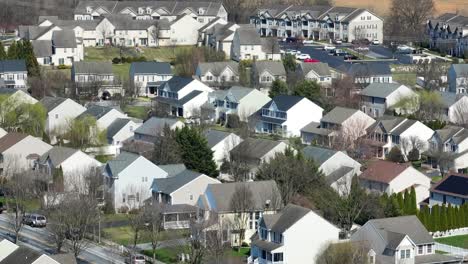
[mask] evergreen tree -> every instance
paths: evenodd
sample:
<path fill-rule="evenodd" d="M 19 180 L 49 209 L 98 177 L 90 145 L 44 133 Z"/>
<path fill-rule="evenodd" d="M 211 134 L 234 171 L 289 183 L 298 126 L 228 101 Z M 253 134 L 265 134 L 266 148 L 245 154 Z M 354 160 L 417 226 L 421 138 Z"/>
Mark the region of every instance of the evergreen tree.
<path fill-rule="evenodd" d="M 27 68 L 29 77 L 30 76 L 39 76 L 40 74 L 40 67 L 38 63 L 37 59 L 34 53 L 33 47 L 30 41 L 24 40 L 22 46 L 22 51 L 21 55 L 23 60 L 24 58 Z"/>
<path fill-rule="evenodd" d="M 401 151 L 398 147 L 394 146 L 390 151 L 387 157 L 387 160 L 398 163 L 403 163 L 405 162 L 404 157 Z"/>
<path fill-rule="evenodd" d="M 207 140 L 201 133 L 198 128 L 185 126 L 181 129 L 176 131 L 176 140 L 180 148 L 181 152 L 181 156 L 184 163 L 187 168 L 207 175 L 213 177 L 217 177 L 219 174 L 216 164 L 213 159 L 213 152 L 208 146 Z"/>
<path fill-rule="evenodd" d="M 2 42 L 0 40 L 0 60 L 4 60 L 7 59 L 7 54 L 4 46 Z"/>
<path fill-rule="evenodd" d="M 289 92 L 287 84 L 283 81 L 279 79 L 275 79 L 272 83 L 271 88 L 269 92 L 269 97 L 274 98 L 275 96 L 282 95 L 287 95 Z"/>
<path fill-rule="evenodd" d="M 412 185 L 410 193 L 410 210 L 409 214 L 412 215 L 416 215 L 417 213 L 417 202 L 415 189 Z"/>
<path fill-rule="evenodd" d="M 447 212 L 447 209 L 444 203 L 440 209 L 440 231 L 444 231 L 448 230 Z"/>
<path fill-rule="evenodd" d="M 53 182 L 55 190 L 55 191 L 62 192 L 64 191 L 64 187 L 63 170 L 61 165 L 59 168 L 54 169 L 53 174 Z"/>
<path fill-rule="evenodd" d="M 13 60 L 11 59 L 16 59 L 18 58 L 18 54 L 17 45 L 16 41 L 12 42 L 12 43 L 8 49 L 7 56 L 8 59 Z"/>
<path fill-rule="evenodd" d="M 295 56 L 290 54 L 286 54 L 283 59 L 283 65 L 286 71 L 289 72 L 294 72 L 296 69 L 296 60 Z"/>
<path fill-rule="evenodd" d="M 432 230 L 433 232 L 442 230 L 441 229 L 440 222 L 440 206 L 438 205 L 434 205 L 432 208 L 431 212 L 432 226 L 433 227 Z"/>
<path fill-rule="evenodd" d="M 459 210 L 458 215 L 458 226 L 459 228 L 464 227 L 468 226 L 466 225 L 465 224 L 465 218 L 468 218 L 467 214 L 466 216 L 465 213 L 464 206 L 461 206 L 457 209 Z"/>
<path fill-rule="evenodd" d="M 404 200 L 402 192 L 399 192 L 397 195 L 397 200 L 401 213 L 404 214 Z"/>
<path fill-rule="evenodd" d="M 447 229 L 449 230 L 454 228 L 453 208 L 450 203 L 446 209 L 447 219 Z"/>
<path fill-rule="evenodd" d="M 24 47 L 23 44 L 23 40 L 21 40 L 16 42 L 16 48 L 17 52 L 16 53 L 16 58 L 14 59 L 24 59 L 25 57 Z"/>
<path fill-rule="evenodd" d="M 151 161 L 157 165 L 161 165 L 181 163 L 182 161 L 180 150 L 179 146 L 176 140 L 176 136 L 175 131 L 171 130 L 168 124 L 165 124 L 162 132 L 160 136 L 158 136 L 154 144 L 154 149 Z"/>
<path fill-rule="evenodd" d="M 410 215 L 411 213 L 411 201 L 410 192 L 409 194 L 408 189 L 406 189 L 404 193 L 404 208 L 403 210 L 405 215 Z"/>
<path fill-rule="evenodd" d="M 306 98 L 322 106 L 323 106 L 323 104 L 321 95 L 321 88 L 319 84 L 315 81 L 304 80 L 304 81 L 299 82 L 294 86 L 293 91 L 293 95 L 297 96 L 301 96 Z"/>

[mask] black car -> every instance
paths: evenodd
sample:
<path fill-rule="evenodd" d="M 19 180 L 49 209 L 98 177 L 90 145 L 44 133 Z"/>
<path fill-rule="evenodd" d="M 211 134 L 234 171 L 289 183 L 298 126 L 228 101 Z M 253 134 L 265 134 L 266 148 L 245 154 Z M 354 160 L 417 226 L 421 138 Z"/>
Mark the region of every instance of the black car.
<path fill-rule="evenodd" d="M 344 60 L 358 60 L 359 58 L 357 56 L 350 54 L 348 54 L 344 56 Z"/>

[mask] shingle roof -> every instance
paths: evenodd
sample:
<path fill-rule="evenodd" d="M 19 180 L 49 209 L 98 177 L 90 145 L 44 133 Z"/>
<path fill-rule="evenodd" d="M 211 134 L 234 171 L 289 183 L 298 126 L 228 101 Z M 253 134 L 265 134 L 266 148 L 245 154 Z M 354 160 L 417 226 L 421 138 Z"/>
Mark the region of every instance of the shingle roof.
<path fill-rule="evenodd" d="M 238 33 L 240 45 L 262 45 L 262 41 L 261 38 L 254 25 L 246 24 L 248 25 L 242 24 L 236 31 L 237 35 Z"/>
<path fill-rule="evenodd" d="M 107 129 L 107 138 L 110 139 L 114 137 L 121 129 L 131 121 L 131 119 L 127 118 L 118 118 L 112 122 Z"/>
<path fill-rule="evenodd" d="M 302 151 L 304 156 L 310 159 L 311 159 L 319 166 L 321 165 L 338 152 L 338 151 L 330 149 L 313 146 L 306 146 Z"/>
<path fill-rule="evenodd" d="M 276 76 L 286 76 L 286 72 L 283 63 L 279 61 L 255 61 L 254 66 L 259 75 L 263 72 L 267 71 L 273 75 Z"/>
<path fill-rule="evenodd" d="M 417 245 L 434 243 L 433 239 L 424 226 L 415 215 L 405 216 L 386 218 L 369 220 L 369 223 L 373 225 L 377 230 L 385 231 L 408 235 L 413 242 Z"/>
<path fill-rule="evenodd" d="M 263 218 L 268 229 L 270 229 L 275 232 L 282 233 L 293 225 L 303 217 L 311 211 L 311 210 L 303 207 L 291 204 L 286 205 L 279 213 L 271 215 L 264 215 Z"/>
<path fill-rule="evenodd" d="M 163 129 L 166 124 L 171 127 L 172 126 L 176 123 L 180 121 L 179 120 L 174 118 L 169 118 L 151 117 L 151 118 L 145 121 L 140 127 L 135 130 L 135 133 L 140 134 L 153 136 L 157 136 L 160 135 L 163 130 Z"/>
<path fill-rule="evenodd" d="M 232 133 L 212 129 L 205 132 L 204 135 L 207 140 L 209 149 L 210 148 L 212 148 L 229 136 Z"/>
<path fill-rule="evenodd" d="M 445 177 L 434 186 L 431 188 L 431 192 L 441 193 L 463 198 L 468 199 L 468 175 L 461 174 L 455 173 L 451 173 Z"/>
<path fill-rule="evenodd" d="M 312 71 L 316 73 L 319 76 L 331 76 L 331 73 L 330 68 L 327 63 L 319 62 L 315 63 L 301 63 L 299 64 L 302 71 L 304 75 L 306 75 L 310 72 Z"/>
<path fill-rule="evenodd" d="M 340 107 L 336 107 L 333 109 L 324 116 L 322 117 L 321 121 L 324 122 L 336 124 L 341 124 L 348 119 L 357 112 L 360 110 L 349 108 Z"/>
<path fill-rule="evenodd" d="M 85 61 L 75 61 L 73 64 L 73 69 L 75 73 L 86 74 L 99 74 L 112 75 L 113 73 L 112 66 L 111 62 L 107 62 L 103 61 L 99 62 Z"/>
<path fill-rule="evenodd" d="M 407 169 L 412 165 L 391 162 L 382 160 L 378 160 L 369 164 L 367 168 L 363 173 L 359 175 L 360 178 L 377 182 L 389 183 Z"/>
<path fill-rule="evenodd" d="M 123 151 L 116 157 L 112 160 L 108 161 L 106 166 L 110 173 L 112 177 L 117 177 L 119 173 L 129 166 L 130 165 L 137 159 L 141 156 L 140 155 L 128 152 Z"/>
<path fill-rule="evenodd" d="M 392 74 L 391 71 L 389 64 L 383 63 L 375 62 L 373 63 L 357 63 L 351 64 L 348 70 L 348 74 L 352 76 L 358 77 L 363 76 L 389 76 Z"/>
<path fill-rule="evenodd" d="M 361 91 L 361 95 L 362 95 L 381 98 L 386 98 L 392 93 L 394 92 L 403 85 L 396 83 L 371 83 L 373 84 L 369 84 L 366 88 Z"/>
<path fill-rule="evenodd" d="M 186 170 L 186 168 L 184 164 L 182 163 L 180 164 L 174 164 L 162 165 L 158 165 L 161 169 L 168 173 L 168 177 L 171 177 L 180 173 Z"/>
<path fill-rule="evenodd" d="M 230 100 L 232 100 L 239 103 L 242 98 L 243 98 L 255 90 L 254 88 L 243 87 L 239 86 L 233 86 L 227 90 L 218 90 L 213 93 L 214 96 L 218 99 L 223 100 L 228 96 Z"/>
<path fill-rule="evenodd" d="M 18 90 L 14 88 L 1 87 L 0 90 L 0 95 L 11 95 L 17 92 L 18 92 Z"/>
<path fill-rule="evenodd" d="M 436 91 L 440 96 L 442 100 L 442 101 L 446 107 L 450 107 L 451 106 L 457 102 L 462 98 L 468 96 L 464 94 L 458 94 L 450 92 L 442 92 Z"/>
<path fill-rule="evenodd" d="M 43 164 L 47 162 L 48 159 L 50 159 L 52 164 L 52 166 L 57 167 L 61 165 L 61 163 L 79 151 L 76 149 L 69 148 L 67 147 L 55 146 L 47 152 L 42 155 L 39 159 L 39 163 Z"/>
<path fill-rule="evenodd" d="M 9 264 L 13 263 L 18 264 L 31 264 L 36 260 L 42 255 L 38 252 L 33 250 L 28 247 L 20 247 L 14 251 L 6 257 L 1 261 L 0 260 L 0 264 Z"/>
<path fill-rule="evenodd" d="M 52 35 L 52 42 L 55 48 L 76 48 L 77 46 L 76 40 L 75 33 L 73 30 L 69 30 L 63 29 L 65 30 L 58 31 L 54 31 Z"/>
<path fill-rule="evenodd" d="M 387 133 L 390 133 L 396 126 L 400 124 L 406 120 L 407 119 L 403 117 L 387 116 L 383 116 L 379 118 L 378 118 L 375 123 L 368 128 L 369 131 L 372 131 L 376 129 L 380 123 Z"/>
<path fill-rule="evenodd" d="M 167 87 L 170 91 L 175 92 L 177 92 L 186 86 L 193 81 L 193 78 L 187 77 L 178 76 L 174 76 L 169 80 L 160 85 L 161 88 L 165 88 Z"/>
<path fill-rule="evenodd" d="M 40 103 L 45 107 L 48 112 L 52 111 L 52 110 L 67 100 L 67 98 L 57 97 L 51 97 L 47 96 L 40 100 Z"/>
<path fill-rule="evenodd" d="M 199 90 L 198 90 L 194 90 L 192 91 L 183 97 L 178 100 L 179 105 L 183 105 L 190 101 L 194 98 L 204 92 Z"/>
<path fill-rule="evenodd" d="M 115 30 L 145 30 L 155 24 L 155 20 L 136 20 L 129 16 L 124 16 L 120 14 L 114 14 L 110 15 L 105 15 L 106 19 L 108 19 L 111 24 L 115 27 Z"/>
<path fill-rule="evenodd" d="M 417 120 L 413 120 L 407 119 L 401 124 L 393 130 L 391 131 L 392 135 L 401 135 L 403 133 L 417 122 L 418 122 Z"/>
<path fill-rule="evenodd" d="M 130 67 L 130 71 L 133 71 L 134 73 L 138 73 L 142 74 L 147 73 L 157 74 L 164 75 L 172 75 L 172 72 L 170 64 L 166 62 L 133 62 Z"/>
<path fill-rule="evenodd" d="M 204 174 L 187 169 L 177 174 L 166 178 L 158 178 L 154 179 L 151 188 L 154 192 L 158 192 L 168 194 L 172 193 L 181 187 L 203 175 Z"/>
<path fill-rule="evenodd" d="M 26 72 L 27 70 L 25 60 L 21 60 L 0 60 L 0 73 L 13 72 Z"/>
<path fill-rule="evenodd" d="M 274 103 L 278 109 L 278 110 L 283 111 L 287 111 L 302 100 L 305 98 L 300 96 L 284 95 L 277 95 L 279 96 L 275 96 L 272 100 L 262 107 L 263 108 L 268 108 Z"/>
<path fill-rule="evenodd" d="M 20 133 L 12 132 L 11 132 L 1 138 L 0 139 L 0 153 L 2 153 L 10 148 L 16 144 L 21 141 L 29 135 Z"/>
<path fill-rule="evenodd" d="M 32 43 L 34 53 L 37 58 L 51 57 L 53 53 L 52 50 L 52 41 L 50 40 L 33 40 Z"/>
<path fill-rule="evenodd" d="M 450 126 L 447 126 L 442 129 L 437 130 L 435 131 L 441 139 L 442 143 L 446 143 L 449 140 L 457 133 L 465 129 L 462 127 L 452 126 L 448 125 Z"/>
<path fill-rule="evenodd" d="M 89 108 L 77 117 L 77 118 L 81 118 L 85 116 L 92 116 L 96 118 L 97 119 L 99 119 L 105 115 L 109 112 L 114 109 L 114 108 L 106 106 L 95 105 L 91 105 L 93 106 L 87 107 Z"/>
<path fill-rule="evenodd" d="M 199 67 L 200 70 L 202 75 L 204 75 L 208 72 L 211 72 L 213 75 L 218 76 L 223 72 L 226 67 L 227 67 L 236 75 L 238 75 L 238 63 L 233 61 L 226 61 L 224 62 L 207 62 L 199 63 L 198 67 Z"/>
<path fill-rule="evenodd" d="M 264 139 L 248 138 L 231 150 L 231 155 L 241 156 L 247 159 L 260 159 L 266 154 L 277 146 L 282 142 Z"/>

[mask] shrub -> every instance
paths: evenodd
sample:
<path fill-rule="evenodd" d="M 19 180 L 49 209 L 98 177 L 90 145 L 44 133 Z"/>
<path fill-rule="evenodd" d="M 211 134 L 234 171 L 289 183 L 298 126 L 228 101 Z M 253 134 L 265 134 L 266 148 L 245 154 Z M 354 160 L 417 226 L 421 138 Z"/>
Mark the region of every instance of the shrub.
<path fill-rule="evenodd" d="M 59 69 L 71 69 L 71 66 L 63 65 L 65 64 L 61 64 L 56 67 Z"/>
<path fill-rule="evenodd" d="M 118 57 L 116 57 L 112 59 L 112 63 L 115 64 L 120 64 L 122 61 L 122 59 Z"/>
<path fill-rule="evenodd" d="M 246 242 L 242 242 L 241 247 L 249 247 L 249 244 Z"/>
<path fill-rule="evenodd" d="M 226 126 L 229 128 L 236 129 L 234 128 L 239 128 L 241 122 L 239 116 L 235 114 L 229 114 L 227 118 L 227 122 Z"/>
<path fill-rule="evenodd" d="M 127 206 L 123 206 L 119 208 L 118 211 L 120 213 L 126 214 L 128 212 L 129 208 Z"/>
<path fill-rule="evenodd" d="M 414 148 L 410 151 L 409 150 L 408 157 L 407 155 L 409 161 L 418 161 L 420 157 L 420 154 L 418 149 Z"/>
<path fill-rule="evenodd" d="M 400 163 L 404 163 L 404 157 L 401 151 L 398 147 L 393 147 L 390 151 L 387 157 L 387 160 L 394 162 Z"/>

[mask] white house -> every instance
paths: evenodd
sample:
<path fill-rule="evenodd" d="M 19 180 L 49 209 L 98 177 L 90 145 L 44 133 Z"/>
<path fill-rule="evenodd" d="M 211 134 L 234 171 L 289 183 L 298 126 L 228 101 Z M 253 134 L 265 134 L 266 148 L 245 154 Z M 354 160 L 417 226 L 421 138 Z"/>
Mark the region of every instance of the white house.
<path fill-rule="evenodd" d="M 210 129 L 203 134 L 207 140 L 208 146 L 213 152 L 213 158 L 219 169 L 225 160 L 229 160 L 229 154 L 231 150 L 241 143 L 243 139 L 237 135 L 233 133 L 226 132 L 212 129 Z"/>
<path fill-rule="evenodd" d="M 0 261 L 6 263 L 12 263 L 35 264 L 75 264 L 77 263 L 73 255 L 74 254 L 60 254 L 49 256 L 48 254 L 37 251 L 25 245 L 20 246 L 12 242 L 5 238 L 5 239 L 0 240 L 0 248 L 2 249 L 0 253 Z"/>
<path fill-rule="evenodd" d="M 241 25 L 236 30 L 233 37 L 231 48 L 231 58 L 236 61 L 245 60 L 281 60 L 281 56 L 278 44 L 274 44 L 277 40 L 274 38 L 262 39 L 253 25 Z"/>
<path fill-rule="evenodd" d="M 85 193 L 89 190 L 84 189 L 90 186 L 86 184 L 86 177 L 96 177 L 96 172 L 102 165 L 100 162 L 79 150 L 65 147 L 55 146 L 40 157 L 37 161 L 38 168 L 52 177 L 56 172 L 56 170 L 61 170 L 63 178 L 63 182 L 53 182 L 53 184 L 58 184 L 56 191 L 67 191 L 65 192 L 76 191 Z"/>
<path fill-rule="evenodd" d="M 173 76 L 170 64 L 166 62 L 133 62 L 130 67 L 130 79 L 135 88 L 141 96 L 154 96 L 160 84 L 168 80 Z"/>
<path fill-rule="evenodd" d="M 313 146 L 308 146 L 302 149 L 303 156 L 314 161 L 324 175 L 328 184 L 339 193 L 343 195 L 350 194 L 352 178 L 357 175 L 360 175 L 361 171 L 361 164 L 350 157 L 345 152 Z"/>
<path fill-rule="evenodd" d="M 53 31 L 52 36 L 52 49 L 51 64 L 56 65 L 64 65 L 71 66 L 76 61 L 80 61 L 84 59 L 84 49 L 81 40 L 77 40 L 75 36 L 75 32 L 72 30 L 65 29 L 63 30 Z"/>
<path fill-rule="evenodd" d="M 4 80 L 4 85 L 8 88 L 25 89 L 27 86 L 27 77 L 28 79 L 26 64 L 24 60 L 0 60 L 0 80 Z"/>
<path fill-rule="evenodd" d="M 186 118 L 190 117 L 199 116 L 201 107 L 204 104 L 208 101 L 208 94 L 214 90 L 198 80 L 186 77 L 174 76 L 174 77 L 160 85 L 157 90 L 157 94 L 153 99 L 153 103 L 171 115 L 177 117 L 182 117 Z"/>
<path fill-rule="evenodd" d="M 447 126 L 442 129 L 436 130 L 433 135 L 429 140 L 429 148 L 427 152 L 428 157 L 427 162 L 429 164 L 434 168 L 438 168 L 444 171 L 453 170 L 459 172 L 463 172 L 466 170 L 468 162 L 468 130 L 462 127 L 454 126 Z M 440 162 L 440 158 L 439 157 L 441 153 L 445 153 L 449 157 L 449 160 Z"/>
<path fill-rule="evenodd" d="M 134 135 L 135 133 L 134 140 L 144 141 L 150 143 L 154 143 L 158 138 L 158 137 L 162 135 L 164 127 L 167 125 L 170 130 L 180 129 L 186 125 L 180 120 L 175 118 L 162 118 L 153 116 L 147 120 L 139 127 L 135 130 Z"/>
<path fill-rule="evenodd" d="M 107 129 L 116 119 L 121 118 L 127 118 L 127 115 L 116 109 L 111 107 L 106 106 L 94 105 L 90 105 L 84 112 L 80 114 L 77 118 L 82 118 L 86 116 L 90 116 L 95 118 L 96 119 L 98 128 L 101 130 Z"/>
<path fill-rule="evenodd" d="M 252 264 L 256 263 L 260 264 L 275 263 L 317 263 L 315 260 L 323 249 L 330 243 L 337 242 L 339 238 L 340 229 L 316 213 L 306 208 L 291 204 L 289 204 L 279 212 L 274 214 L 264 214 L 260 220 L 257 232 L 252 239 L 250 254 L 247 263 Z"/>
<path fill-rule="evenodd" d="M 390 67 L 389 63 L 375 62 L 371 62 L 373 63 L 367 62 L 369 63 L 354 63 L 349 66 L 346 71 L 346 74 L 351 77 L 354 81 L 354 83 L 362 85 L 367 85 L 373 83 L 392 83 L 393 81 L 392 73 Z"/>
<path fill-rule="evenodd" d="M 448 71 L 448 87 L 449 92 L 460 94 L 459 93 L 465 94 L 468 93 L 468 64 L 452 64 Z"/>
<path fill-rule="evenodd" d="M 0 166 L 3 175 L 7 175 L 23 170 L 32 169 L 36 159 L 51 149 L 52 146 L 35 137 L 25 134 L 12 132 L 0 138 L 0 155 L 1 159 Z"/>
<path fill-rule="evenodd" d="M 71 80 L 74 84 L 77 93 L 109 98 L 111 96 L 115 94 L 123 94 L 122 85 L 121 80 L 115 77 L 113 72 L 112 63 L 109 61 L 81 61 L 77 62 L 74 62 L 71 71 Z"/>
<path fill-rule="evenodd" d="M 317 62 L 313 63 L 301 63 L 297 66 L 300 72 L 306 81 L 307 80 L 315 81 L 318 83 L 322 85 L 328 86 L 331 85 L 332 81 L 332 74 L 330 68 L 327 63 L 320 62 Z"/>
<path fill-rule="evenodd" d="M 300 136 L 302 128 L 311 122 L 319 122 L 322 117 L 323 108 L 315 104 L 315 103 L 304 97 L 285 95 L 279 95 L 275 97 L 261 108 L 258 113 L 259 119 L 256 126 L 256 132 L 261 133 L 266 133 L 270 134 L 277 133 L 287 137 Z"/>
<path fill-rule="evenodd" d="M 286 81 L 286 71 L 282 62 L 280 61 L 255 61 L 252 66 L 252 73 L 253 71 L 252 78 L 253 78 L 252 82 L 256 85 L 260 87 L 270 87 L 274 80 L 279 80 Z"/>
<path fill-rule="evenodd" d="M 366 190 L 379 193 L 386 193 L 390 195 L 394 193 L 399 193 L 414 187 L 416 192 L 416 201 L 418 204 L 429 197 L 429 190 L 431 186 L 431 181 L 429 177 L 414 168 L 409 164 L 394 163 L 389 161 L 378 160 L 368 164 L 366 170 L 359 175 L 360 185 L 366 189 Z"/>
<path fill-rule="evenodd" d="M 120 149 L 123 145 L 123 142 L 129 139 L 134 137 L 135 132 L 142 124 L 141 122 L 137 122 L 136 120 L 128 118 L 117 118 L 108 126 L 106 131 L 108 144 L 115 150 L 114 152 L 116 155 L 120 153 Z"/>
<path fill-rule="evenodd" d="M 125 152 L 121 152 L 115 159 L 108 161 L 103 170 L 107 191 L 112 197 L 113 208 L 120 210 L 124 208 L 137 208 L 142 205 L 144 201 L 151 197 L 151 189 L 150 189 L 154 179 L 167 177 L 168 173 L 142 156 L 133 153 Z"/>
<path fill-rule="evenodd" d="M 399 114 L 411 114 L 418 109 L 404 109 L 394 106 L 403 99 L 410 98 L 417 96 L 417 94 L 410 88 L 404 85 L 396 83 L 371 83 L 364 89 L 360 92 L 361 100 L 361 110 L 365 113 L 372 117 L 377 118 L 383 116 L 387 110 L 395 110 Z"/>
<path fill-rule="evenodd" d="M 162 46 L 185 45 L 196 45 L 198 42 L 198 30 L 204 25 L 189 15 L 182 14 L 178 16 L 175 20 L 169 21 L 160 21 L 165 23 L 160 23 L 159 28 L 158 42 L 157 45 Z"/>
<path fill-rule="evenodd" d="M 229 86 L 234 83 L 238 83 L 239 81 L 238 63 L 233 61 L 226 61 L 224 62 L 203 62 L 198 64 L 195 74 L 202 82 L 211 87 L 220 87 Z"/>
<path fill-rule="evenodd" d="M 46 132 L 50 135 L 58 135 L 62 134 L 67 131 L 68 126 L 75 118 L 81 114 L 86 111 L 86 108 L 78 103 L 69 98 L 55 97 L 50 97 L 46 96 L 39 102 L 44 106 L 47 111 L 47 115 L 45 127 Z"/>
<path fill-rule="evenodd" d="M 460 93 L 458 94 L 451 92 L 438 92 L 441 98 L 444 105 L 442 112 L 442 118 L 447 121 L 452 123 L 457 124 L 463 125 L 467 123 L 468 119 L 468 95 Z"/>

